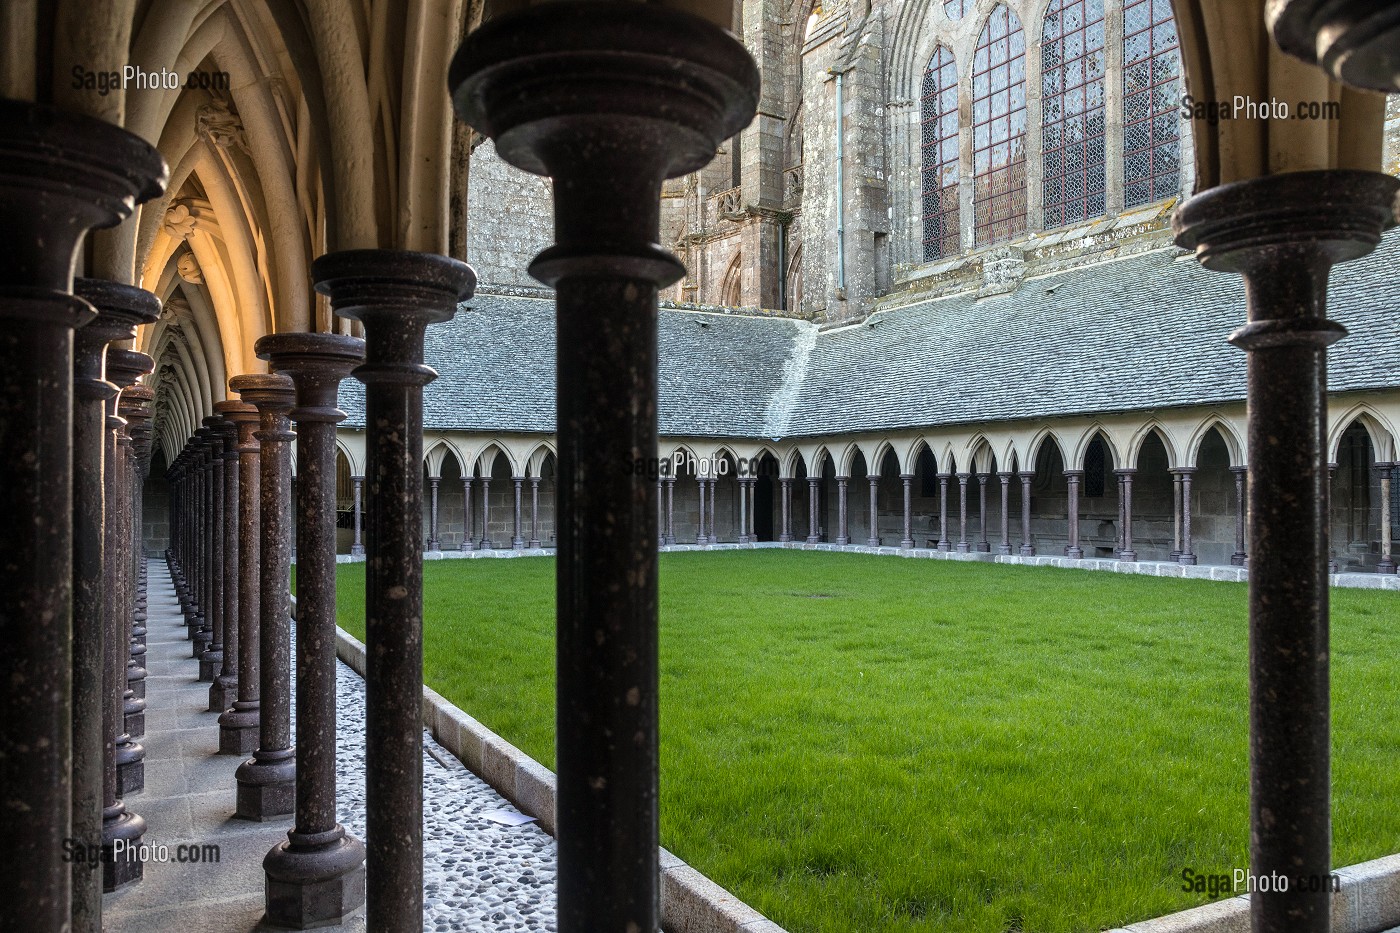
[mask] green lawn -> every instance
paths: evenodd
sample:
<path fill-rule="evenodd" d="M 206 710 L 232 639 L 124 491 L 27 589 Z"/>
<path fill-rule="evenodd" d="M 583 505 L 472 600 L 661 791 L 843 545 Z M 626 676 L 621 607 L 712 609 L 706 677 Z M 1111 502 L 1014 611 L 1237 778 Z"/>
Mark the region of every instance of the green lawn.
<path fill-rule="evenodd" d="M 1246 587 L 1237 584 L 845 554 L 765 550 L 663 556 L 661 566 L 662 844 L 794 933 L 1096 931 L 1194 906 L 1207 898 L 1181 891 L 1181 871 L 1222 872 L 1247 865 Z M 435 561 L 426 564 L 426 682 L 548 767 L 553 765 L 553 559 Z M 1346 590 L 1333 592 L 1334 864 L 1351 864 L 1400 850 L 1400 717 L 1396 717 L 1395 658 L 1400 655 L 1398 594 Z M 363 565 L 343 565 L 339 575 L 341 624 L 363 637 Z"/>

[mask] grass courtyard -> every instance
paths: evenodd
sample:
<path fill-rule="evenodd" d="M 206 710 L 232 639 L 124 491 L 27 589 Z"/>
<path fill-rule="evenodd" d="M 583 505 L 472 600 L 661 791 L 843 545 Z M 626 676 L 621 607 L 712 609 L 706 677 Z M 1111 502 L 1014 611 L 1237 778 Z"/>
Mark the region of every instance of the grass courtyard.
<path fill-rule="evenodd" d="M 904 931 L 1076 933 L 1101 930 L 1206 902 L 1206 896 L 1182 891 L 1182 869 L 1221 874 L 1248 864 L 1246 588 L 1238 584 L 846 554 L 764 550 L 663 555 L 661 563 L 662 844 L 794 933 L 892 933 Z M 425 677 L 430 686 L 544 764 L 553 768 L 553 559 L 430 561 L 425 566 Z M 1393 658 L 1400 656 L 1400 604 L 1395 593 L 1333 590 L 1334 865 L 1351 864 L 1400 850 L 1400 736 Z M 339 567 L 340 624 L 363 638 L 363 564 Z"/>

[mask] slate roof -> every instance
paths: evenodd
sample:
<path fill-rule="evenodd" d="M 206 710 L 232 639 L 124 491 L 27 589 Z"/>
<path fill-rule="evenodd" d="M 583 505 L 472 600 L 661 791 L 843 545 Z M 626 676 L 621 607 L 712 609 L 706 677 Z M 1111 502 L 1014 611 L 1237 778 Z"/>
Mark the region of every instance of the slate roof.
<path fill-rule="evenodd" d="M 882 312 L 855 326 L 819 332 L 813 324 L 785 319 L 662 308 L 660 319 L 660 429 L 666 436 L 793 437 L 1214 404 L 1245 398 L 1245 354 L 1224 341 L 1243 320 L 1244 290 L 1239 276 L 1205 271 L 1191 258 L 1166 249 L 1024 281 L 1013 293 L 979 299 L 969 292 Z M 451 323 L 430 328 L 425 357 L 441 376 L 425 390 L 425 426 L 437 430 L 536 432 L 554 431 L 554 341 L 552 300 L 482 294 L 466 304 Z M 1329 351 L 1332 392 L 1400 387 L 1400 231 L 1392 231 L 1373 255 L 1334 269 L 1328 314 L 1352 332 Z M 362 385 L 349 379 L 341 392 L 350 427 L 364 424 Z"/>

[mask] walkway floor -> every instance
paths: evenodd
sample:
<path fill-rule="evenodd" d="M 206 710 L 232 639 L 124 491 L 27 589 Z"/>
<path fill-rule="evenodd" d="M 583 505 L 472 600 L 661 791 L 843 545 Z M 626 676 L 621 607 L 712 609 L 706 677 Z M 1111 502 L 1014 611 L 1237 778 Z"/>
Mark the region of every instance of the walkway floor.
<path fill-rule="evenodd" d="M 105 928 L 111 933 L 175 930 L 185 933 L 243 933 L 270 928 L 263 923 L 263 856 L 284 837 L 292 822 L 254 823 L 233 818 L 236 790 L 233 774 L 242 758 L 218 754 L 217 714 L 207 712 L 208 683 L 201 683 L 165 563 L 151 560 L 148 564 L 147 714 L 145 790 L 125 802 L 148 823 L 145 843 L 174 850 L 179 843 L 218 844 L 218 863 L 147 862 L 143 881 L 105 897 Z M 483 812 L 515 809 L 425 733 L 425 931 L 554 932 L 554 841 L 532 822 L 511 828 L 483 819 Z M 350 832 L 364 839 L 364 681 L 338 661 L 338 799 L 340 819 Z M 364 931 L 363 911 L 330 930 Z"/>

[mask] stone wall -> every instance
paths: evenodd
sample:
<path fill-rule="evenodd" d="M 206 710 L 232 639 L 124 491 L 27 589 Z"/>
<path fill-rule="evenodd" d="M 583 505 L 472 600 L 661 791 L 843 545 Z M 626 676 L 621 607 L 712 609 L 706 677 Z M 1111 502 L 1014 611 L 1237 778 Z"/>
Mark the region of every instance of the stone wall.
<path fill-rule="evenodd" d="M 488 140 L 480 144 L 472 154 L 469 174 L 466 227 L 468 234 L 466 258 L 483 284 L 539 288 L 543 287 L 525 271 L 535 256 L 553 242 L 553 217 L 552 196 L 549 181 L 507 165 L 495 152 L 494 143 Z"/>
<path fill-rule="evenodd" d="M 153 474 L 145 478 L 143 487 L 142 524 L 141 534 L 142 546 L 147 557 L 161 557 L 169 545 L 170 531 L 170 509 L 169 486 L 164 477 Z"/>

